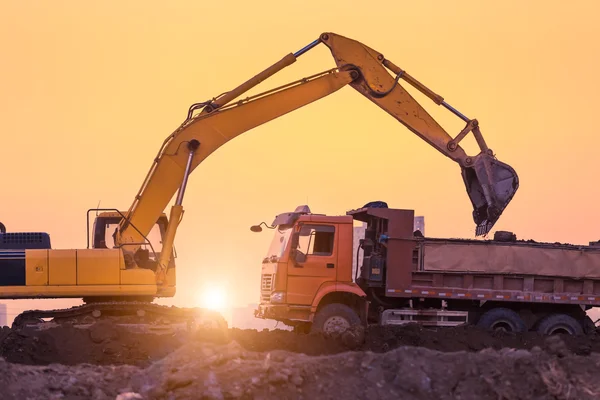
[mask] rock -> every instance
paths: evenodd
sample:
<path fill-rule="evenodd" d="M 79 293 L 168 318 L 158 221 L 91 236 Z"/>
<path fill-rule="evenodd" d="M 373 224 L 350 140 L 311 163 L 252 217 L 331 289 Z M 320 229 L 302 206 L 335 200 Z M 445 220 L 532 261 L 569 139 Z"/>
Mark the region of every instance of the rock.
<path fill-rule="evenodd" d="M 290 382 L 294 384 L 296 386 L 300 386 L 303 384 L 304 380 L 300 375 L 296 374 L 295 374 L 290 378 Z"/>
<path fill-rule="evenodd" d="M 115 399 L 116 400 L 132 400 L 143 399 L 143 398 L 139 393 L 131 392 L 126 392 L 118 395 Z"/>
<path fill-rule="evenodd" d="M 116 329 L 115 325 L 108 321 L 100 321 L 93 324 L 90 328 L 90 339 L 95 343 L 101 343 L 108 340 L 114 340 L 118 338 L 118 333 Z"/>
<path fill-rule="evenodd" d="M 565 342 L 557 335 L 553 335 L 546 338 L 546 344 L 548 352 L 559 357 L 565 357 L 571 353 Z"/>

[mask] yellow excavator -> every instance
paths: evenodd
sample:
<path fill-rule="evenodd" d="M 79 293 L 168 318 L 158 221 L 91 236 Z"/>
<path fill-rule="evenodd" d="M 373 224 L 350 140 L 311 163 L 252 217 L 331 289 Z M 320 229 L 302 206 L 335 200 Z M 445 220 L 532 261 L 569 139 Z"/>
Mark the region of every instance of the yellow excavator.
<path fill-rule="evenodd" d="M 322 98 L 348 85 L 370 100 L 444 155 L 459 164 L 466 189 L 472 205 L 476 236 L 487 234 L 515 194 L 519 184 L 516 172 L 508 165 L 497 160 L 483 138 L 477 120 L 468 118 L 379 52 L 357 41 L 332 33 L 322 33 L 319 38 L 295 53 L 291 53 L 241 85 L 210 100 L 192 105 L 183 123 L 164 141 L 128 212 L 112 209 L 88 209 L 88 245 L 86 249 L 52 249 L 49 234 L 42 232 L 7 232 L 3 226 L 0 235 L 0 298 L 9 299 L 37 298 L 81 298 L 84 304 L 70 309 L 25 311 L 16 318 L 13 326 L 38 325 L 49 322 L 85 325 L 102 318 L 112 318 L 115 322 L 147 329 L 172 324 L 224 324 L 222 316 L 209 310 L 160 306 L 152 302 L 157 298 L 175 296 L 176 278 L 173 246 L 177 228 L 183 217 L 182 204 L 189 176 L 204 159 L 227 142 L 251 129 Z M 241 95 L 284 68 L 292 64 L 302 55 L 321 43 L 329 48 L 337 67 L 234 102 Z M 401 79 L 464 121 L 466 125 L 455 137 L 450 136 L 400 84 Z M 470 157 L 460 146 L 461 140 L 469 133 L 473 133 L 481 152 Z M 176 197 L 168 219 L 164 211 L 176 193 Z M 96 212 L 95 218 L 90 232 L 90 213 Z"/>

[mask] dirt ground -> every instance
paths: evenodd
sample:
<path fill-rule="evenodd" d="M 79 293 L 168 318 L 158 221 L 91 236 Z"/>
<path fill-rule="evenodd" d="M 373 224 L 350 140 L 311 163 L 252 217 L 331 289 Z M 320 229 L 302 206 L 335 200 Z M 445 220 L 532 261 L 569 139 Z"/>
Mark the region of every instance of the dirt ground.
<path fill-rule="evenodd" d="M 54 328 L 43 331 L 4 329 L 0 331 L 0 383 L 3 399 L 247 399 L 338 399 L 590 399 L 600 399 L 600 336 L 573 337 L 563 336 L 547 338 L 533 333 L 495 335 L 469 327 L 428 329 L 417 325 L 368 329 L 361 343 L 319 335 L 303 335 L 285 331 L 262 331 L 231 329 L 227 334 L 206 332 L 165 336 L 131 335 L 109 323 L 97 323 L 89 331 L 76 328 Z"/>
<path fill-rule="evenodd" d="M 486 349 L 512 348 L 529 350 L 536 346 L 547 350 L 546 338 L 534 332 L 520 334 L 484 332 L 473 327 L 429 328 L 414 324 L 397 327 L 372 327 L 366 332 L 363 343 L 349 344 L 340 339 L 319 335 L 305 335 L 283 330 L 265 331 L 230 329 L 226 336 L 219 333 L 208 334 L 204 332 L 191 336 L 184 334 L 154 336 L 130 333 L 108 322 L 94 324 L 90 330 L 69 327 L 52 328 L 43 331 L 27 330 L 15 330 L 5 327 L 0 331 L 0 357 L 11 363 L 34 365 L 47 365 L 53 363 L 72 365 L 87 363 L 97 365 L 133 365 L 143 367 L 163 358 L 190 341 L 225 344 L 234 341 L 247 351 L 262 352 L 281 350 L 313 356 L 337 354 L 350 350 L 382 353 L 404 346 L 421 347 L 442 352 L 474 352 Z M 561 336 L 571 353 L 586 356 L 593 352 L 600 353 L 600 334 L 581 337 Z"/>

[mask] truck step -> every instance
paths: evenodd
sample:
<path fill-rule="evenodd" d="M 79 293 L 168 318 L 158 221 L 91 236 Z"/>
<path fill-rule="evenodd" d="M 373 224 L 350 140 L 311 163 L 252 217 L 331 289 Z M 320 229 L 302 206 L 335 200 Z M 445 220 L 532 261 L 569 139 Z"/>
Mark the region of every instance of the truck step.
<path fill-rule="evenodd" d="M 439 310 L 433 309 L 427 310 L 405 309 L 391 309 L 383 311 L 381 318 L 381 325 L 400 325 L 410 323 L 416 323 L 428 326 L 456 326 L 466 324 L 468 323 L 468 312 L 458 311 Z"/>

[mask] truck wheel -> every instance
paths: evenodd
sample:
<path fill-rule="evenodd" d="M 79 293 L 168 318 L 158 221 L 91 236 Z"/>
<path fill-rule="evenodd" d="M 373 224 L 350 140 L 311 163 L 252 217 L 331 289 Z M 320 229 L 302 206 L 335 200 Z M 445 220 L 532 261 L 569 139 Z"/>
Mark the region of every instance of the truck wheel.
<path fill-rule="evenodd" d="M 544 335 L 562 334 L 577 335 L 583 335 L 583 326 L 574 318 L 565 314 L 553 314 L 543 318 L 538 325 L 537 331 Z"/>
<path fill-rule="evenodd" d="M 353 326 L 362 324 L 360 318 L 356 312 L 350 307 L 344 304 L 337 303 L 333 303 L 325 306 L 317 312 L 313 322 L 311 332 L 316 333 L 340 334 Z"/>
<path fill-rule="evenodd" d="M 510 332 L 523 332 L 527 331 L 527 326 L 520 316 L 514 310 L 499 307 L 490 310 L 483 314 L 477 323 L 477 327 L 487 330 Z"/>

